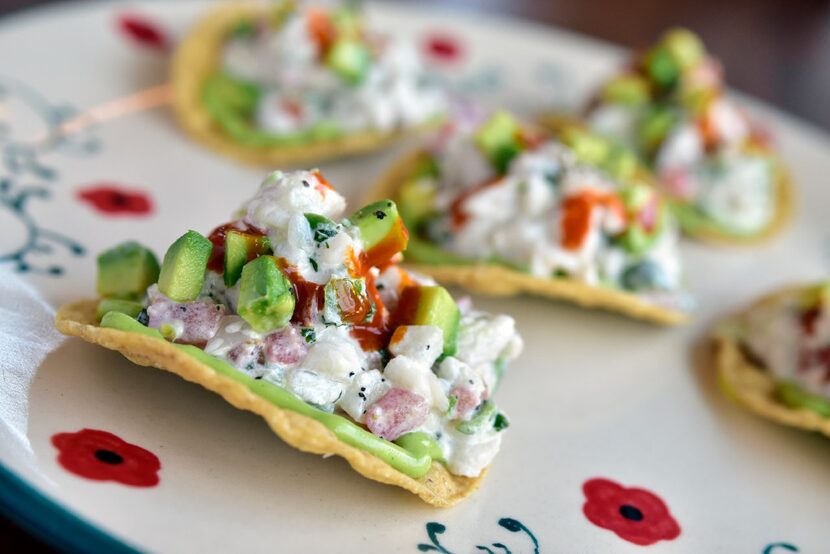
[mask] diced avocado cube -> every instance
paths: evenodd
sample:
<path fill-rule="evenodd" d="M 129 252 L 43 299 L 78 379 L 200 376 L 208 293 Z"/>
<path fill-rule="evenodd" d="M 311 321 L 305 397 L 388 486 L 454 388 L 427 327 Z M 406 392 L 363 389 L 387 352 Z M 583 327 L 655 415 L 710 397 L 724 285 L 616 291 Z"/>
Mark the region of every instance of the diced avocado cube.
<path fill-rule="evenodd" d="M 323 319 L 325 323 L 335 325 L 363 323 L 371 319 L 374 314 L 372 303 L 367 292 L 365 280 L 361 278 L 333 278 L 324 286 L 324 298 Z"/>
<path fill-rule="evenodd" d="M 344 38 L 336 41 L 331 47 L 326 57 L 326 64 L 334 71 L 349 83 L 358 84 L 365 78 L 371 63 L 371 55 L 367 46 L 356 40 Z"/>
<path fill-rule="evenodd" d="M 134 298 L 144 294 L 147 288 L 158 280 L 160 268 L 156 257 L 150 250 L 136 242 L 129 241 L 101 253 L 97 259 L 97 278 L 96 289 L 99 295 L 103 297 Z"/>
<path fill-rule="evenodd" d="M 625 148 L 616 147 L 612 149 L 603 167 L 604 170 L 612 177 L 622 182 L 626 182 L 634 177 L 639 169 L 639 162 L 635 154 Z"/>
<path fill-rule="evenodd" d="M 414 229 L 430 215 L 435 212 L 434 202 L 437 189 L 436 184 L 431 181 L 418 178 L 412 178 L 404 183 L 398 192 L 398 202 L 400 213 L 407 228 Z"/>
<path fill-rule="evenodd" d="M 830 282 L 825 282 L 817 285 L 810 286 L 801 293 L 798 304 L 802 310 L 807 310 L 822 306 L 830 301 Z"/>
<path fill-rule="evenodd" d="M 226 232 L 225 240 L 224 263 L 224 271 L 223 278 L 226 286 L 230 287 L 234 286 L 240 277 L 245 264 L 257 257 L 271 252 L 270 240 L 265 236 L 233 230 Z"/>
<path fill-rule="evenodd" d="M 522 148 L 519 137 L 521 128 L 516 119 L 509 113 L 503 110 L 495 113 L 476 131 L 474 139 L 477 146 L 499 173 L 505 173 L 510 163 L 520 152 Z"/>
<path fill-rule="evenodd" d="M 247 115 L 252 114 L 259 102 L 260 90 L 256 85 L 242 81 L 232 76 L 221 72 L 215 74 L 208 79 L 205 84 L 204 94 L 206 99 L 217 104 L 217 108 Z"/>
<path fill-rule="evenodd" d="M 434 460 L 443 461 L 444 458 L 443 453 L 436 439 L 423 432 L 417 431 L 404 434 L 393 442 L 417 457 L 427 455 Z"/>
<path fill-rule="evenodd" d="M 168 297 L 177 302 L 186 302 L 195 300 L 201 292 L 204 283 L 205 273 L 213 246 L 210 240 L 195 231 L 190 230 L 175 241 L 167 251 L 164 257 L 158 282 L 159 290 Z"/>
<path fill-rule="evenodd" d="M 460 319 L 460 311 L 455 301 L 447 290 L 440 286 L 408 286 L 403 289 L 396 312 L 395 323 L 399 325 L 433 325 L 442 329 L 444 342 L 443 356 L 453 356 L 457 349 L 457 341 Z"/>
<path fill-rule="evenodd" d="M 284 326 L 288 324 L 293 314 L 296 302 L 292 284 L 278 266 L 276 258 L 266 255 L 257 258 L 247 263 L 243 268 L 239 284 L 238 314 L 249 323 L 254 330 L 261 333 L 266 333 Z"/>
<path fill-rule="evenodd" d="M 653 197 L 655 193 L 653 189 L 647 185 L 638 183 L 629 185 L 622 188 L 619 192 L 621 198 L 627 210 L 632 211 L 636 211 L 645 206 Z"/>
<path fill-rule="evenodd" d="M 134 318 L 142 311 L 143 307 L 141 303 L 130 300 L 115 298 L 102 298 L 99 302 L 96 308 L 96 318 L 100 321 L 106 313 L 113 312 L 120 312 Z"/>
<path fill-rule="evenodd" d="M 686 29 L 674 29 L 665 34 L 662 41 L 668 51 L 676 64 L 682 69 L 690 68 L 700 62 L 705 57 L 705 49 L 701 40 L 692 32 Z"/>
<path fill-rule="evenodd" d="M 601 137 L 590 132 L 575 128 L 568 128 L 562 134 L 562 139 L 565 144 L 570 147 L 579 161 L 586 164 L 598 166 L 603 166 L 606 162 L 611 152 L 611 144 L 606 140 Z"/>
<path fill-rule="evenodd" d="M 469 420 L 460 422 L 456 426 L 456 430 L 464 434 L 472 435 L 490 428 L 494 426 L 495 421 L 498 414 L 496 407 L 492 402 L 485 401 L 479 408 L 477 413 Z"/>
<path fill-rule="evenodd" d="M 229 37 L 232 39 L 239 39 L 248 38 L 254 35 L 256 28 L 253 21 L 246 19 L 242 19 L 232 26 L 229 32 Z"/>
<path fill-rule="evenodd" d="M 319 244 L 335 236 L 339 231 L 339 227 L 336 223 L 324 216 L 312 213 L 304 213 L 305 217 L 309 224 L 315 241 Z"/>
<path fill-rule="evenodd" d="M 676 85 L 680 74 L 680 68 L 669 50 L 666 48 L 657 46 L 646 56 L 646 71 L 654 83 L 664 90 L 670 90 Z"/>
<path fill-rule="evenodd" d="M 370 266 L 376 266 L 386 263 L 392 256 L 406 249 L 409 238 L 409 234 L 398 211 L 396 204 L 390 200 L 383 200 L 367 205 L 349 217 L 349 222 L 359 229 L 366 262 Z"/>
<path fill-rule="evenodd" d="M 646 104 L 650 98 L 649 84 L 642 78 L 636 75 L 621 75 L 606 83 L 601 92 L 602 100 L 606 102 L 637 106 Z"/>
<path fill-rule="evenodd" d="M 652 152 L 658 148 L 674 126 L 677 120 L 677 115 L 675 111 L 668 107 L 662 106 L 656 106 L 649 111 L 640 124 L 639 131 L 641 145 L 645 151 Z"/>

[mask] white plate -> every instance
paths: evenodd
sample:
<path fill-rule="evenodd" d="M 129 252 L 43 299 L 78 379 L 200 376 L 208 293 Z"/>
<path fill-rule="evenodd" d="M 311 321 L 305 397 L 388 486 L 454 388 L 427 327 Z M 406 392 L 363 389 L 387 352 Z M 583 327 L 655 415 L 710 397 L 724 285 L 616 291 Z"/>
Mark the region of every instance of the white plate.
<path fill-rule="evenodd" d="M 217 397 L 170 374 L 130 364 L 119 355 L 76 340 L 65 341 L 42 362 L 28 391 L 25 387 L 32 350 L 18 354 L 14 347 L 49 344 L 49 333 L 25 328 L 24 317 L 38 310 L 0 303 L 15 313 L 13 337 L 0 338 L 0 352 L 24 361 L 4 367 L 0 388 L 0 501 L 64 544 L 170 552 L 237 551 L 414 552 L 440 548 L 427 536 L 430 529 L 446 552 L 533 552 L 532 534 L 543 552 L 638 552 L 642 547 L 591 523 L 583 513 L 583 484 L 594 477 L 647 489 L 663 499 L 682 532 L 650 548 L 662 552 L 826 552 L 830 443 L 821 437 L 779 427 L 739 411 L 716 392 L 710 372 L 694 363 L 693 347 L 717 316 L 778 284 L 822 277 L 828 270 L 830 146 L 825 136 L 774 111 L 753 104 L 754 110 L 774 129 L 800 189 L 797 220 L 779 239 L 756 249 L 729 250 L 684 243 L 689 283 L 700 302 L 697 321 L 682 329 L 660 329 L 616 316 L 534 299 L 474 299 L 486 309 L 514 314 L 528 347 L 499 392 L 499 401 L 513 422 L 483 489 L 452 510 L 434 510 L 403 491 L 362 479 L 338 459 L 322 459 L 287 448 L 256 416 L 237 411 Z M 93 294 L 94 253 L 117 242 L 135 237 L 160 252 L 186 227 L 208 232 L 253 192 L 264 172 L 235 165 L 184 139 L 165 108 L 108 120 L 69 141 L 21 150 L 54 122 L 67 103 L 83 111 L 166 81 L 166 54 L 126 40 L 117 24 L 125 4 L 69 3 L 0 21 L 0 86 L 4 90 L 1 176 L 11 184 L 0 196 L 0 269 L 7 288 L 19 288 L 11 274 L 24 262 L 29 271 L 17 272 L 51 306 Z M 391 4 L 370 6 L 377 23 L 421 40 L 443 35 L 461 46 L 460 57 L 439 63 L 453 85 L 491 104 L 503 103 L 526 114 L 544 107 L 577 105 L 588 89 L 621 60 L 620 50 L 530 23 Z M 105 430 L 154 453 L 162 463 L 158 486 L 139 488 L 78 478 L 59 465 L 51 436 L 87 428 Z M 154 202 L 151 215 L 105 215 L 77 199 L 79 190 L 106 182 L 143 193 Z M 354 201 L 396 153 L 387 153 L 323 166 L 326 176 Z M 155 20 L 174 37 L 181 36 L 206 2 L 130 2 L 128 12 Z M 47 251 L 25 250 L 17 259 L 9 258 L 34 230 Z M 42 191 L 21 204 L 13 202 L 24 189 Z M 42 274 L 54 266 L 61 275 Z"/>

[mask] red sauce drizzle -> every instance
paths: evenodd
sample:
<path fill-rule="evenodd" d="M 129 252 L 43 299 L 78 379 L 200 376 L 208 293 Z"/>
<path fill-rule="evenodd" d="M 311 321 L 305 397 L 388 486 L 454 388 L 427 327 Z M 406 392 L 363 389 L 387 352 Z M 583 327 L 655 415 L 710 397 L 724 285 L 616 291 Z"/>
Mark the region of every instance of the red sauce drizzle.
<path fill-rule="evenodd" d="M 380 295 L 375 285 L 375 278 L 369 271 L 365 276 L 367 291 L 371 300 L 375 303 L 376 311 L 374 317 L 371 322 L 355 325 L 351 331 L 352 336 L 357 339 L 362 348 L 367 351 L 376 351 L 386 347 L 388 344 L 394 327 L 391 325 L 389 314 L 381 299 Z"/>
<path fill-rule="evenodd" d="M 296 300 L 295 309 L 291 321 L 302 326 L 308 326 L 312 325 L 319 311 L 323 308 L 324 300 L 324 286 L 316 283 L 305 280 L 299 273 L 296 267 L 291 265 L 283 258 L 278 258 L 278 265 L 292 283 L 294 290 Z"/>

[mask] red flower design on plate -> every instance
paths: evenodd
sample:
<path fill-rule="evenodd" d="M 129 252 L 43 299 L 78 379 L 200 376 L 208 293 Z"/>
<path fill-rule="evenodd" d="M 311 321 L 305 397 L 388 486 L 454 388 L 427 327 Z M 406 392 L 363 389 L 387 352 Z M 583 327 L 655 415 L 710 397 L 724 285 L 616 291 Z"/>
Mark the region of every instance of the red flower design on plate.
<path fill-rule="evenodd" d="M 162 468 L 160 461 L 152 452 L 140 447 L 126 442 L 112 433 L 99 430 L 84 429 L 74 433 L 59 433 L 52 436 L 51 442 L 59 451 L 57 461 L 64 469 L 78 476 L 97 481 L 112 481 L 135 487 L 153 487 L 159 483 L 158 471 Z"/>
<path fill-rule="evenodd" d="M 644 546 L 653 544 L 661 540 L 673 540 L 680 535 L 681 529 L 662 500 L 650 491 L 639 488 L 627 488 L 607 479 L 596 478 L 587 481 L 582 485 L 586 500 L 583 509 L 584 514 L 593 524 L 614 532 L 621 538 L 635 544 Z"/>
<path fill-rule="evenodd" d="M 461 58 L 463 50 L 459 41 L 452 35 L 445 33 L 434 33 L 426 37 L 424 44 L 424 48 L 428 58 L 435 61 L 447 63 L 457 61 Z"/>
<path fill-rule="evenodd" d="M 154 49 L 163 50 L 167 50 L 170 44 L 167 34 L 162 27 L 148 18 L 132 13 L 119 15 L 118 22 L 118 28 L 124 35 L 137 44 Z"/>
<path fill-rule="evenodd" d="M 99 212 L 110 215 L 130 214 L 135 215 L 149 215 L 153 209 L 153 204 L 148 195 L 140 191 L 124 189 L 111 184 L 95 185 L 79 190 L 77 195 L 80 200 L 88 203 Z"/>

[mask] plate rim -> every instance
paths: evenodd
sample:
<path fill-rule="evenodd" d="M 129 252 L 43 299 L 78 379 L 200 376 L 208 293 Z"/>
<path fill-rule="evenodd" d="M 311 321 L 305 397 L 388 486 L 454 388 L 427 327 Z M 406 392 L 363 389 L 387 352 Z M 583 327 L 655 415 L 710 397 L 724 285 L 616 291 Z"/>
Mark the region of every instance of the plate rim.
<path fill-rule="evenodd" d="M 62 551 L 73 552 L 107 552 L 115 554 L 140 554 L 135 548 L 75 513 L 37 489 L 0 462 L 0 513 L 40 540 Z"/>

